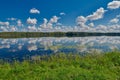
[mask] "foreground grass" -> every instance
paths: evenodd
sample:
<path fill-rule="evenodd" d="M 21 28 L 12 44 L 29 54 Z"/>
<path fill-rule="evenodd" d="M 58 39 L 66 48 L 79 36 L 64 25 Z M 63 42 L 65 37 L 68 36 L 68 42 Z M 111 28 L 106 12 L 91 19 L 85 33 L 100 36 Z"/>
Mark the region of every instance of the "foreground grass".
<path fill-rule="evenodd" d="M 34 61 L 28 60 L 26 60 L 22 62 L 18 62 L 16 61 L 12 63 L 9 63 L 1 61 L 0 66 L 0 80 L 120 80 L 120 52 L 110 52 L 112 53 L 108 53 L 101 55 L 87 55 L 83 57 L 79 55 L 76 54 L 76 55 L 71 54 L 67 55 L 63 54 L 57 55 L 52 55 L 49 57 L 45 56 L 41 57 L 33 57 Z"/>

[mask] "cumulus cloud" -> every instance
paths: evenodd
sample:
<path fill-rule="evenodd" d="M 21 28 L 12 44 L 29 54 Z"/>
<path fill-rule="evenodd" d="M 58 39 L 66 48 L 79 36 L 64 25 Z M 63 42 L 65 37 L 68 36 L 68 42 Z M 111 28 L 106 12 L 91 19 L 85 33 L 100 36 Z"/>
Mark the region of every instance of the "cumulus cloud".
<path fill-rule="evenodd" d="M 9 22 L 0 22 L 0 25 L 5 26 L 9 26 Z"/>
<path fill-rule="evenodd" d="M 107 11 L 103 9 L 105 8 L 100 7 L 102 8 L 96 9 L 98 10 L 91 15 L 86 16 L 88 17 L 80 16 L 78 16 L 76 20 L 77 26 L 81 28 L 80 30 L 83 31 L 95 30 L 94 28 L 93 30 L 94 24 L 93 22 L 86 24 L 90 19 L 90 21 L 97 20 L 103 18 L 104 14 L 104 13 Z M 75 29 L 76 29 L 76 28 L 75 27 Z M 78 30 L 79 30 L 79 29 L 78 28 Z"/>
<path fill-rule="evenodd" d="M 52 23 L 57 23 L 60 18 L 61 17 L 53 16 L 50 20 L 49 22 Z"/>
<path fill-rule="evenodd" d="M 99 25 L 96 27 L 96 31 L 104 32 L 107 31 L 107 26 L 103 25 Z"/>
<path fill-rule="evenodd" d="M 17 28 L 13 26 L 11 28 L 10 26 L 10 31 L 14 32 L 17 31 Z"/>
<path fill-rule="evenodd" d="M 34 31 L 37 31 L 37 28 L 34 26 L 28 26 L 28 31 L 32 31 L 30 32 Z"/>
<path fill-rule="evenodd" d="M 113 18 L 115 19 L 111 19 L 110 22 L 111 23 L 118 23 L 119 21 L 119 19 L 117 18 Z"/>
<path fill-rule="evenodd" d="M 48 21 L 45 17 L 43 20 L 44 20 L 43 24 L 40 26 L 43 28 L 47 28 L 47 25 Z"/>
<path fill-rule="evenodd" d="M 102 8 L 96 9 L 98 10 L 91 15 L 88 15 L 86 18 L 89 20 L 97 20 L 103 18 L 104 14 L 104 13 L 107 11 L 103 9 L 105 8 L 100 7 Z"/>
<path fill-rule="evenodd" d="M 78 16 L 80 17 L 77 17 L 76 22 L 78 26 L 84 27 L 87 20 L 86 17 L 82 16 Z"/>
<path fill-rule="evenodd" d="M 108 8 L 111 9 L 115 9 L 120 8 L 120 1 L 114 1 L 116 0 L 113 1 L 109 3 L 108 4 Z"/>
<path fill-rule="evenodd" d="M 59 19 L 60 19 L 60 17 L 54 16 L 49 20 L 48 21 L 45 17 L 43 20 L 44 20 L 43 24 L 40 25 L 41 28 L 46 29 L 53 29 L 53 24 L 57 24 Z"/>
<path fill-rule="evenodd" d="M 33 7 L 30 11 L 31 14 L 40 14 L 40 11 L 38 9 L 34 8 Z"/>
<path fill-rule="evenodd" d="M 13 32 L 18 31 L 18 28 L 14 26 L 4 27 L 6 26 L 1 26 L 0 29 L 0 31 L 5 32 Z"/>
<path fill-rule="evenodd" d="M 42 20 L 44 20 L 43 24 L 40 25 L 41 28 L 46 29 L 52 29 L 52 24 L 48 22 L 49 21 L 45 18 Z"/>
<path fill-rule="evenodd" d="M 34 18 L 33 19 L 29 17 L 27 20 L 28 25 L 29 24 L 33 24 L 33 25 L 37 24 L 37 20 L 38 19 Z"/>
<path fill-rule="evenodd" d="M 94 23 L 89 23 L 88 26 L 93 27 L 94 27 Z"/>
<path fill-rule="evenodd" d="M 23 26 L 22 22 L 20 21 L 22 20 L 18 20 L 17 22 L 17 26 Z"/>
<path fill-rule="evenodd" d="M 97 20 L 103 18 L 106 11 L 105 9 L 101 7 L 102 8 L 97 9 L 96 12 L 95 12 L 92 14 L 85 17 L 83 16 L 78 16 L 76 20 L 77 26 L 74 27 L 73 30 L 78 31 L 82 32 L 80 31 L 85 32 L 98 32 L 96 31 L 101 32 L 106 32 L 107 30 L 107 26 L 103 25 L 98 25 L 97 27 L 93 27 L 95 26 L 93 22 L 92 22 L 91 21 Z M 91 22 L 90 24 L 89 22 L 90 22 Z M 89 21 L 89 20 L 90 20 L 90 21 Z"/>

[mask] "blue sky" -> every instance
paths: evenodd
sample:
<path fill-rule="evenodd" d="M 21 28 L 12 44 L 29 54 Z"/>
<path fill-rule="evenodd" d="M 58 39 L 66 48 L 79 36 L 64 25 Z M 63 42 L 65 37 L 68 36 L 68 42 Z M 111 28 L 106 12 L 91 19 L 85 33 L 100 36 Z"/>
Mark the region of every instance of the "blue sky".
<path fill-rule="evenodd" d="M 27 20 L 30 16 L 31 20 L 33 18 L 37 19 L 37 26 L 43 23 L 43 19 L 45 18 L 49 21 L 53 16 L 56 16 L 60 18 L 58 22 L 65 26 L 76 26 L 76 20 L 78 16 L 82 16 L 86 17 L 95 13 L 98 9 L 103 8 L 105 12 L 104 13 L 101 18 L 94 20 L 87 20 L 86 22 L 87 24 L 92 23 L 96 26 L 101 24 L 106 26 L 106 25 L 110 24 L 109 23 L 110 18 L 111 20 L 115 18 L 120 13 L 120 9 L 118 8 L 114 9 L 108 8 L 108 4 L 114 0 L 49 0 L 51 1 L 47 0 L 1 0 L 0 5 L 0 21 L 3 22 L 9 21 L 10 22 L 9 23 L 13 25 L 15 22 L 10 21 L 7 19 L 10 18 L 17 18 L 18 21 L 18 19 L 26 26 L 24 27 L 28 26 L 27 24 Z M 30 13 L 30 10 L 34 8 L 40 12 L 39 14 L 34 13 Z M 64 13 L 66 15 L 60 15 L 60 13 Z M 117 0 L 118 2 L 120 1 L 118 0 Z M 118 5 L 119 7 L 119 4 Z"/>

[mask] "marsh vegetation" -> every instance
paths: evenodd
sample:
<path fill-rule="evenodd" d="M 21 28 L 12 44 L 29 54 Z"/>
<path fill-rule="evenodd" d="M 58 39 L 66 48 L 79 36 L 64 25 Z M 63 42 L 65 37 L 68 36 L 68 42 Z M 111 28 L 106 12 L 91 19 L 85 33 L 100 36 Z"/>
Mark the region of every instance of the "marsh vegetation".
<path fill-rule="evenodd" d="M 51 55 L 49 56 L 35 56 L 30 59 L 25 59 L 23 62 L 15 61 L 11 63 L 7 62 L 5 62 L 1 60 L 0 65 L 0 80 L 120 80 L 120 52 L 108 52 L 110 53 L 100 54 L 95 54 L 91 55 L 81 56 L 78 54 L 63 54 L 65 53 Z"/>

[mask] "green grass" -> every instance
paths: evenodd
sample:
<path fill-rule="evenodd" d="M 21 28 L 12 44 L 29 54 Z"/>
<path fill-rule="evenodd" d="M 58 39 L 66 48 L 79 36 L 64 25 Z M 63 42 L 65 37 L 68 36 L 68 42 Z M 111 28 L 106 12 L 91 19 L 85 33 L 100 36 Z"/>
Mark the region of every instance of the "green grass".
<path fill-rule="evenodd" d="M 46 56 L 40 57 L 41 56 L 32 58 L 34 59 L 33 61 L 29 60 L 25 60 L 22 62 L 14 61 L 13 63 L 9 63 L 1 61 L 0 64 L 0 80 L 120 80 L 120 52 L 109 52 L 111 53 L 102 54 L 92 55 L 88 55 L 84 56 L 84 57 L 77 54 L 76 55 L 71 54 L 67 55 L 60 53 L 62 54 L 51 55 L 50 57 Z"/>

